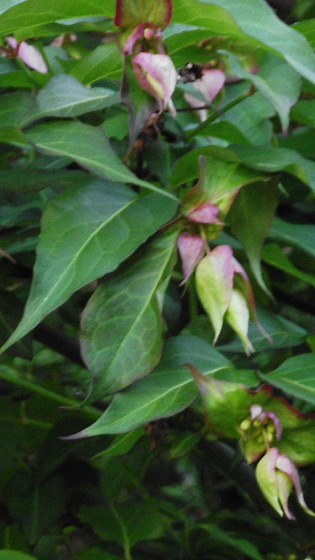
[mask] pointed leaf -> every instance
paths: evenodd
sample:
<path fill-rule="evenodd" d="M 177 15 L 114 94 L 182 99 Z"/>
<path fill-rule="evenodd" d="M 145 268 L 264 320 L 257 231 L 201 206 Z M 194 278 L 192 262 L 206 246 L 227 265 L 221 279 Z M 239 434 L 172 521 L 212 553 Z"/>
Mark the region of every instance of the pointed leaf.
<path fill-rule="evenodd" d="M 162 196 L 175 198 L 165 191 L 161 190 L 147 182 L 139 179 L 126 167 L 122 163 L 118 157 L 111 148 L 105 135 L 102 129 L 78 122 L 72 121 L 56 122 L 39 125 L 28 132 L 26 136 L 37 148 L 45 153 L 62 156 L 67 156 L 95 174 L 110 180 L 136 184 L 152 190 L 160 192 Z"/>
<path fill-rule="evenodd" d="M 103 78 L 112 79 L 120 79 L 122 74 L 122 57 L 116 45 L 110 44 L 105 44 L 97 47 L 82 58 L 74 65 L 70 71 L 70 73 L 82 83 L 88 85 Z"/>
<path fill-rule="evenodd" d="M 301 80 L 299 74 L 284 61 L 270 54 L 266 54 L 257 74 L 251 73 L 243 68 L 238 59 L 230 53 L 229 58 L 231 65 L 232 74 L 241 79 L 245 79 L 249 80 L 255 85 L 257 89 L 270 103 L 279 115 L 283 130 L 287 130 L 289 123 L 289 116 L 291 107 L 295 104 L 299 96 L 301 85 Z"/>
<path fill-rule="evenodd" d="M 254 323 L 250 322 L 249 325 L 249 337 L 253 345 L 256 353 L 268 350 L 274 350 L 282 348 L 291 348 L 304 343 L 308 334 L 306 330 L 288 320 L 265 309 L 258 309 L 258 319 L 260 323 L 272 339 L 272 343 L 267 339 Z M 239 340 L 237 339 L 226 345 L 217 347 L 221 352 L 243 352 L 242 346 Z"/>
<path fill-rule="evenodd" d="M 83 358 L 94 375 L 93 395 L 99 397 L 118 391 L 150 372 L 159 361 L 162 347 L 162 322 L 160 304 L 157 292 L 158 288 L 168 277 L 174 264 L 177 234 L 176 230 L 153 241 L 125 263 L 98 288 L 87 304 L 82 319 L 81 345 Z"/>
<path fill-rule="evenodd" d="M 278 218 L 276 218 L 269 233 L 268 237 L 278 240 L 291 245 L 307 253 L 313 257 L 315 257 L 315 230 L 313 225 L 309 224 L 299 224 L 286 222 Z"/>
<path fill-rule="evenodd" d="M 109 89 L 97 87 L 98 88 L 86 88 L 77 80 L 73 76 L 67 75 L 59 75 L 53 77 L 47 85 L 38 93 L 37 101 L 41 113 L 48 116 L 65 117 L 72 117 L 93 111 L 99 110 L 111 104 L 119 101 L 119 94 Z"/>
<path fill-rule="evenodd" d="M 204 341 L 194 336 L 180 336 L 168 341 L 163 359 L 159 365 L 152 373 L 116 395 L 106 411 L 99 420 L 86 429 L 73 436 L 79 438 L 108 433 L 119 433 L 126 432 L 153 420 L 174 415 L 189 406 L 199 393 L 192 376 L 191 371 L 183 366 L 188 363 L 192 363 L 202 372 L 206 375 L 214 375 L 225 380 L 245 383 L 249 386 L 254 386 L 258 383 L 254 372 L 234 369 L 229 361 Z"/>
<path fill-rule="evenodd" d="M 265 239 L 271 226 L 278 200 L 278 191 L 276 186 L 271 183 L 255 183 L 255 184 L 243 187 L 239 193 L 232 207 L 229 215 L 233 232 L 243 245 L 248 256 L 251 267 L 260 286 L 268 293 L 269 293 L 263 279 L 260 264 L 262 246 Z"/>
<path fill-rule="evenodd" d="M 315 287 L 315 275 L 308 273 L 302 271 L 295 267 L 294 265 L 286 255 L 284 251 L 276 244 L 272 244 L 265 246 L 262 252 L 262 260 L 267 263 L 279 269 L 284 271 L 289 274 Z"/>
<path fill-rule="evenodd" d="M 280 365 L 281 366 L 267 375 L 261 375 L 261 377 L 269 383 L 294 396 L 315 405 L 315 378 L 314 374 L 315 368 L 315 354 L 311 353 L 309 354 L 303 354 L 290 358 Z"/>
<path fill-rule="evenodd" d="M 123 185 L 96 180 L 79 187 L 71 187 L 51 201 L 44 212 L 32 287 L 22 321 L 3 349 L 8 347 L 32 329 L 49 313 L 66 301 L 74 291 L 101 276 L 113 270 L 143 242 L 162 225 L 172 217 L 175 207 L 172 201 L 154 194 L 141 198 L 135 196 L 133 192 Z"/>
<path fill-rule="evenodd" d="M 63 0 L 45 0 L 44 5 L 42 0 L 28 0 L 20 5 L 14 6 L 0 16 L 0 35 L 3 36 L 9 35 L 20 29 L 48 23 L 52 23 L 59 20 L 77 17 L 106 16 L 113 17 L 115 13 L 115 0 L 85 0 L 67 0 L 67 3 Z"/>
<path fill-rule="evenodd" d="M 170 184 L 174 187 L 199 176 L 199 167 L 198 162 L 200 155 L 209 156 L 227 162 L 241 163 L 253 170 L 257 170 L 256 181 L 263 179 L 263 173 L 277 173 L 280 171 L 285 171 L 296 176 L 307 185 L 315 192 L 315 162 L 303 157 L 296 151 L 284 148 L 259 146 L 232 145 L 227 148 L 223 148 L 215 146 L 209 146 L 192 150 L 176 162 Z"/>
<path fill-rule="evenodd" d="M 200 204 L 211 197 L 211 201 L 214 205 L 221 199 L 234 193 L 235 195 L 239 188 L 246 184 L 264 178 L 258 173 L 251 170 L 240 164 L 237 157 L 232 151 L 223 149 L 216 150 L 216 148 L 209 147 L 192 150 L 177 161 L 170 181 L 173 188 L 174 187 L 200 176 L 201 180 L 200 188 L 195 191 L 190 191 L 185 198 L 185 202 L 190 203 L 191 207 L 196 206 L 196 201 Z M 195 193 L 199 195 L 196 200 L 191 195 Z M 199 197 L 202 191 L 202 199 Z M 211 196 L 215 193 L 215 197 Z"/>
<path fill-rule="evenodd" d="M 256 0 L 254 5 L 248 0 L 200 0 L 200 2 L 188 0 L 176 0 L 174 4 L 173 17 L 174 22 L 193 24 L 197 26 L 206 28 L 213 34 L 227 35 L 231 37 L 237 38 L 260 47 L 264 45 L 265 49 L 282 56 L 295 70 L 315 84 L 315 56 L 310 45 L 303 35 L 282 22 L 264 0 Z"/>

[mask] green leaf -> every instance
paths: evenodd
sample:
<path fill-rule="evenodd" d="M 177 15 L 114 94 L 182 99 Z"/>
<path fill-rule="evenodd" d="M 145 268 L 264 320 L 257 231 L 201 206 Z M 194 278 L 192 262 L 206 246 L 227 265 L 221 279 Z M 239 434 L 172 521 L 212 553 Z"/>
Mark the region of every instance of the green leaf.
<path fill-rule="evenodd" d="M 123 165 L 119 158 L 111 148 L 105 135 L 102 129 L 78 122 L 72 121 L 57 122 L 42 124 L 33 129 L 25 135 L 37 148 L 45 153 L 62 156 L 67 156 L 95 174 L 110 180 L 131 183 L 159 192 L 163 196 L 175 198 L 166 191 L 158 188 L 145 181 L 138 179 L 127 167 Z"/>
<path fill-rule="evenodd" d="M 230 535 L 219 527 L 215 525 L 208 523 L 204 523 L 200 525 L 200 528 L 207 532 L 212 540 L 216 541 L 222 544 L 222 548 L 225 549 L 225 547 L 230 547 L 245 556 L 254 560 L 264 560 L 259 551 L 257 547 L 248 540 L 244 538 L 239 538 Z"/>
<path fill-rule="evenodd" d="M 307 337 L 307 331 L 294 323 L 265 309 L 258 309 L 258 317 L 259 321 L 272 340 L 272 345 L 259 330 L 255 324 L 250 321 L 248 335 L 253 345 L 256 352 L 267 351 L 265 350 L 273 351 L 282 348 L 291 348 L 303 344 Z M 217 349 L 223 352 L 245 352 L 240 341 L 238 339 L 226 345 L 220 346 Z"/>
<path fill-rule="evenodd" d="M 285 222 L 279 218 L 276 218 L 268 235 L 268 237 L 285 243 L 293 246 L 307 253 L 313 257 L 315 257 L 315 229 L 313 225 L 308 225 Z"/>
<path fill-rule="evenodd" d="M 175 230 L 165 235 L 158 237 L 132 257 L 98 288 L 89 301 L 84 311 L 82 319 L 81 350 L 85 362 L 94 375 L 93 396 L 102 397 L 107 394 L 120 390 L 151 371 L 160 359 L 162 347 L 162 327 L 161 306 L 163 298 L 159 288 L 164 292 L 173 266 L 178 232 Z"/>
<path fill-rule="evenodd" d="M 144 427 L 140 427 L 132 431 L 125 434 L 119 434 L 115 437 L 113 442 L 103 451 L 102 451 L 93 457 L 93 461 L 97 461 L 107 457 L 113 457 L 123 455 L 133 448 L 135 444 L 145 433 Z"/>
<path fill-rule="evenodd" d="M 76 438 L 93 436 L 108 433 L 121 433 L 126 432 L 155 419 L 169 417 L 188 407 L 198 394 L 198 390 L 192 376 L 191 371 L 183 366 L 187 363 L 191 363 L 206 375 L 212 375 L 223 380 L 245 383 L 249 386 L 254 386 L 258 383 L 254 372 L 234 369 L 226 358 L 204 341 L 194 336 L 180 336 L 168 341 L 163 359 L 159 365 L 152 373 L 116 395 L 111 403 L 99 420 L 86 429 L 72 437 Z"/>
<path fill-rule="evenodd" d="M 303 354 L 290 358 L 281 364 L 281 366 L 267 375 L 259 375 L 270 384 L 298 398 L 300 398 L 314 405 L 315 405 L 315 378 L 314 374 L 315 364 L 315 354 L 312 353 L 308 354 Z"/>
<path fill-rule="evenodd" d="M 81 82 L 86 85 L 88 85 L 103 78 L 110 79 L 120 79 L 122 74 L 122 58 L 120 52 L 115 44 L 107 44 L 105 45 L 101 45 L 97 47 L 90 53 L 75 64 L 70 71 L 71 74 Z"/>
<path fill-rule="evenodd" d="M 281 171 L 286 171 L 294 175 L 310 186 L 315 193 L 315 162 L 304 158 L 296 151 L 283 148 L 267 147 L 263 148 L 246 146 L 232 146 L 231 148 L 242 163 L 251 168 L 267 172 L 275 173 Z"/>
<path fill-rule="evenodd" d="M 286 25 L 277 17 L 272 9 L 262 0 L 256 0 L 254 4 L 246 0 L 203 0 L 199 2 L 188 0 L 174 0 L 174 6 L 173 21 L 207 28 L 214 35 L 225 35 L 243 40 L 260 47 L 264 45 L 266 49 L 282 56 L 293 68 L 310 81 L 315 83 L 315 56 L 311 47 L 303 35 Z"/>
<path fill-rule="evenodd" d="M 297 100 L 299 96 L 301 85 L 301 80 L 299 74 L 284 61 L 268 53 L 265 57 L 259 69 L 259 74 L 254 74 L 244 69 L 235 55 L 229 54 L 229 60 L 231 64 L 232 74 L 241 79 L 246 79 L 251 81 L 257 89 L 270 103 L 279 115 L 283 130 L 287 130 L 289 123 L 289 116 L 291 108 Z"/>
<path fill-rule="evenodd" d="M 52 200 L 44 212 L 32 287 L 23 318 L 17 329 L 3 348 L 7 348 L 36 326 L 45 316 L 66 301 L 74 291 L 101 276 L 113 270 L 142 243 L 162 225 L 174 216 L 175 203 L 154 193 L 145 197 L 135 197 L 134 193 L 123 185 L 97 180 L 93 180 L 81 187 L 73 186 Z"/>
<path fill-rule="evenodd" d="M 17 146 L 25 147 L 28 143 L 25 137 L 18 127 L 12 126 L 1 126 L 0 124 L 0 143 L 11 144 Z"/>
<path fill-rule="evenodd" d="M 67 75 L 59 75 L 52 78 L 48 84 L 41 90 L 37 97 L 37 101 L 41 114 L 46 116 L 65 117 L 74 117 L 89 112 L 98 110 L 117 102 L 119 99 L 119 94 L 109 89 L 103 88 L 86 88 L 77 80 L 73 76 Z"/>
<path fill-rule="evenodd" d="M 31 556 L 22 552 L 13 550 L 1 550 L 0 553 L 0 560 L 38 560 L 33 556 Z"/>
<path fill-rule="evenodd" d="M 269 293 L 262 276 L 261 265 L 260 261 L 262 246 L 270 228 L 272 223 L 278 200 L 278 190 L 276 185 L 264 182 L 243 187 L 236 198 L 229 215 L 233 232 L 243 245 L 245 249 L 252 269 L 256 279 L 261 287 L 268 293 Z"/>
<path fill-rule="evenodd" d="M 199 166 L 198 162 L 200 155 L 212 156 L 213 158 L 228 162 L 240 163 L 252 169 L 265 173 L 277 173 L 280 171 L 285 171 L 294 175 L 309 186 L 315 193 L 315 162 L 302 157 L 298 152 L 284 148 L 271 148 L 263 146 L 252 146 L 232 145 L 227 148 L 223 148 L 215 146 L 210 146 L 199 148 L 192 150 L 177 161 L 171 179 L 171 186 L 175 187 L 183 183 L 194 179 L 199 176 Z"/>
<path fill-rule="evenodd" d="M 25 0 L 2 0 L 0 10 L 0 14 L 1 14 L 5 12 L 14 6 L 23 2 L 25 2 Z"/>
<path fill-rule="evenodd" d="M 229 157 L 229 152 L 213 150 L 206 148 L 201 148 L 193 150 L 178 160 L 173 172 L 171 179 L 171 185 L 174 187 L 190 180 L 195 179 L 201 175 L 200 162 L 204 171 L 204 180 L 202 186 L 203 190 L 208 197 L 213 196 L 211 200 L 214 204 L 224 196 L 228 197 L 237 191 L 237 189 L 248 183 L 256 181 L 264 177 L 241 165 L 236 161 L 228 161 L 234 158 L 227 158 L 227 161 L 216 156 L 225 155 L 225 152 Z M 204 164 L 202 166 L 202 161 L 199 157 L 205 153 Z"/>
<path fill-rule="evenodd" d="M 143 540 L 150 540 L 160 537 L 163 530 L 163 518 L 159 511 L 159 504 L 157 500 L 151 498 L 139 503 L 102 506 L 89 507 L 85 506 L 80 509 L 79 517 L 85 524 L 88 523 L 96 534 L 102 539 L 106 541 L 115 541 L 119 543 L 123 546 L 131 547 L 136 543 Z"/>
<path fill-rule="evenodd" d="M 262 260 L 271 265 L 279 269 L 284 271 L 289 274 L 315 287 L 315 276 L 304 272 L 296 268 L 278 245 L 274 244 L 271 244 L 264 247 L 262 253 Z"/>
<path fill-rule="evenodd" d="M 11 34 L 20 29 L 48 23 L 52 23 L 59 20 L 77 17 L 106 16 L 113 17 L 115 13 L 115 0 L 85 0 L 67 0 L 67 3 L 63 0 L 45 0 L 44 5 L 42 0 L 28 0 L 20 5 L 14 6 L 0 16 L 0 35 L 5 36 Z"/>
<path fill-rule="evenodd" d="M 274 110 L 269 102 L 258 92 L 257 92 L 223 114 L 219 121 L 209 125 L 205 125 L 202 131 L 203 135 L 208 134 L 212 134 L 211 129 L 221 124 L 233 124 L 242 134 L 248 142 L 241 141 L 242 144 L 269 145 L 272 134 L 272 124 L 268 119 L 274 115 Z M 237 140 L 231 139 L 231 143 L 241 143 Z"/>
<path fill-rule="evenodd" d="M 313 128 L 315 127 L 315 98 L 310 100 L 301 100 L 292 108 L 290 116 L 292 121 L 307 125 Z"/>
<path fill-rule="evenodd" d="M 20 128 L 30 123 L 38 115 L 38 108 L 36 102 L 36 96 L 30 92 L 25 91 L 21 92 L 15 91 L 16 92 L 1 95 L 0 118 L 0 127 L 7 126 L 16 126 Z"/>

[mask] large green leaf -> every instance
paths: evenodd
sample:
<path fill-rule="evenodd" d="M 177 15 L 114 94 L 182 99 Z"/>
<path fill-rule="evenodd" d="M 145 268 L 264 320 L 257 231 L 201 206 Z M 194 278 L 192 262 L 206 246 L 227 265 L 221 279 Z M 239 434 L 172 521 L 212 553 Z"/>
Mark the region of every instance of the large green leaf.
<path fill-rule="evenodd" d="M 285 222 L 279 218 L 276 218 L 268 235 L 268 237 L 284 242 L 300 249 L 315 258 L 315 229 L 313 225 L 308 225 Z"/>
<path fill-rule="evenodd" d="M 238 142 L 238 140 L 231 138 L 231 142 L 227 137 L 228 142 L 234 144 L 240 143 L 243 144 L 265 145 L 269 145 L 272 135 L 273 127 L 269 117 L 274 116 L 275 112 L 271 104 L 262 96 L 260 92 L 256 92 L 255 94 L 247 98 L 225 113 L 220 119 L 209 125 L 205 123 L 201 133 L 204 135 L 215 135 L 215 127 L 225 124 L 234 125 L 243 134 L 247 141 Z"/>
<path fill-rule="evenodd" d="M 10 125 L 11 126 L 15 125 L 20 128 L 28 124 L 37 117 L 39 111 L 36 102 L 36 96 L 30 92 L 22 91 L 23 92 L 15 91 L 16 92 L 1 95 L 0 118 L 0 125 L 1 127 Z"/>
<path fill-rule="evenodd" d="M 302 399 L 314 405 L 315 405 L 315 377 L 314 373 L 315 369 L 315 356 L 314 352 L 309 354 L 303 354 L 290 358 L 280 365 L 281 366 L 267 375 L 261 375 L 261 377 L 269 383 L 294 396 Z"/>
<path fill-rule="evenodd" d="M 136 184 L 161 193 L 161 195 L 174 198 L 167 192 L 147 182 L 140 179 L 129 170 L 120 160 L 111 148 L 105 134 L 101 128 L 91 126 L 81 122 L 69 121 L 42 124 L 29 131 L 26 136 L 38 149 L 43 151 L 44 153 L 68 157 L 75 161 L 95 174 L 110 180 Z"/>
<path fill-rule="evenodd" d="M 0 14 L 1 14 L 5 12 L 14 6 L 21 3 L 27 1 L 25 0 L 2 0 L 0 8 Z"/>
<path fill-rule="evenodd" d="M 214 375 L 218 378 L 254 386 L 258 383 L 254 372 L 234 369 L 230 361 L 204 341 L 194 336 L 180 336 L 168 341 L 163 360 L 152 373 L 116 395 L 106 411 L 99 420 L 86 429 L 72 437 L 85 437 L 108 433 L 109 434 L 126 432 L 153 420 L 171 416 L 188 407 L 198 394 L 198 390 L 189 369 L 183 366 L 189 362 L 206 375 Z"/>
<path fill-rule="evenodd" d="M 37 560 L 35 557 L 19 551 L 13 550 L 1 550 L 0 553 L 0 560 Z"/>
<path fill-rule="evenodd" d="M 119 504 L 102 505 L 96 506 L 83 506 L 80 510 L 79 518 L 85 524 L 89 524 L 97 535 L 104 541 L 115 541 L 128 548 L 132 546 L 139 541 L 146 540 L 146 541 L 160 537 L 163 532 L 163 526 L 165 521 L 159 511 L 160 507 L 159 501 L 153 498 L 148 499 L 137 503 Z"/>
<path fill-rule="evenodd" d="M 246 79 L 252 82 L 260 93 L 266 98 L 278 113 L 283 129 L 286 130 L 289 124 L 289 114 L 291 108 L 297 100 L 299 96 L 301 85 L 301 80 L 299 74 L 285 61 L 268 53 L 266 54 L 257 74 L 252 73 L 244 69 L 235 55 L 229 54 L 229 59 L 231 64 L 232 74 L 241 79 Z"/>
<path fill-rule="evenodd" d="M 83 314 L 81 344 L 83 358 L 94 375 L 93 395 L 100 396 L 118 391 L 151 371 L 159 360 L 162 348 L 162 328 L 161 305 L 159 290 L 160 286 L 164 288 L 174 264 L 174 254 L 178 232 L 175 230 L 154 240 L 126 262 L 99 287 L 89 301 Z"/>
<path fill-rule="evenodd" d="M 248 336 L 254 347 L 255 352 L 272 351 L 282 348 L 291 348 L 303 344 L 307 337 L 307 331 L 296 324 L 288 320 L 265 309 L 258 309 L 258 318 L 263 327 L 271 338 L 271 342 L 267 339 L 253 322 L 250 322 Z M 244 352 L 243 345 L 237 337 L 234 341 L 226 345 L 218 347 L 218 350 L 225 352 Z"/>
<path fill-rule="evenodd" d="M 87 85 L 104 78 L 109 79 L 120 79 L 122 75 L 122 58 L 116 44 L 105 44 L 97 47 L 86 56 L 78 61 L 69 72 L 82 83 Z"/>
<path fill-rule="evenodd" d="M 86 88 L 77 80 L 73 76 L 67 75 L 59 75 L 52 78 L 48 84 L 42 89 L 38 95 L 37 100 L 41 114 L 49 116 L 64 117 L 74 117 L 92 111 L 96 111 L 119 101 L 119 94 L 113 91 L 105 88 Z"/>
<path fill-rule="evenodd" d="M 315 55 L 305 37 L 282 22 L 264 0 L 256 0 L 253 4 L 252 0 L 201 0 L 200 2 L 188 0 L 174 0 L 174 8 L 173 21 L 207 28 L 213 35 L 226 35 L 247 41 L 258 46 L 264 45 L 267 49 L 280 55 L 294 68 L 311 82 L 315 83 Z"/>
<path fill-rule="evenodd" d="M 274 244 L 269 244 L 263 248 L 262 255 L 262 260 L 271 265 L 311 285 L 315 288 L 315 275 L 310 274 L 302 271 L 295 267 L 294 265 L 278 245 Z"/>
<path fill-rule="evenodd" d="M 223 161 L 242 163 L 252 169 L 265 173 L 276 173 L 280 171 L 285 171 L 294 175 L 311 187 L 315 193 L 315 162 L 302 157 L 299 153 L 293 150 L 282 148 L 259 146 L 232 145 L 227 148 L 223 148 L 215 146 L 210 146 L 199 148 L 192 150 L 177 161 L 171 179 L 171 185 L 174 187 L 184 182 L 192 180 L 199 176 L 199 168 L 198 159 L 200 155 L 208 155 Z"/>
<path fill-rule="evenodd" d="M 205 155 L 205 166 L 204 172 L 205 176 L 204 181 L 207 194 L 216 196 L 218 192 L 219 195 L 232 193 L 242 186 L 251 182 L 258 181 L 264 177 L 262 175 L 239 164 L 236 157 L 228 157 L 226 161 L 217 156 L 216 149 L 202 148 L 193 150 L 178 160 L 173 172 L 171 179 L 171 185 L 174 187 L 186 182 L 197 178 L 200 174 L 200 155 Z M 218 155 L 225 154 L 224 150 L 219 149 Z M 215 197 L 212 202 L 216 203 Z M 231 152 L 225 152 L 229 155 Z"/>
<path fill-rule="evenodd" d="M 53 22 L 64 19 L 78 17 L 103 16 L 113 17 L 115 13 L 115 0 L 85 0 L 50 0 L 45 0 L 44 4 L 42 0 L 28 0 L 21 5 L 14 6 L 0 16 L 0 35 L 3 36 L 11 34 L 20 29 Z"/>
<path fill-rule="evenodd" d="M 308 100 L 302 100 L 297 103 L 292 109 L 290 116 L 294 122 L 298 122 L 302 124 L 305 124 L 313 128 L 315 127 L 315 99 Z"/>
<path fill-rule="evenodd" d="M 247 146 L 233 146 L 231 147 L 240 160 L 251 168 L 267 172 L 271 172 L 275 173 L 281 171 L 286 171 L 294 175 L 311 187 L 315 193 L 315 162 L 314 162 L 303 157 L 296 151 L 283 148 L 270 147 L 262 148 Z"/>
<path fill-rule="evenodd" d="M 22 321 L 3 349 L 7 348 L 36 326 L 46 315 L 66 301 L 74 291 L 97 278 L 113 270 L 143 242 L 161 226 L 171 218 L 175 210 L 174 202 L 154 194 L 143 197 L 135 197 L 134 193 L 123 185 L 94 180 L 81 187 L 71 187 L 51 201 L 44 212 L 32 287 Z"/>
<path fill-rule="evenodd" d="M 252 269 L 258 282 L 263 289 L 268 292 L 266 287 L 262 275 L 260 262 L 262 246 L 265 239 L 271 226 L 278 200 L 278 191 L 276 186 L 271 183 L 257 183 L 253 185 L 243 187 L 237 197 L 233 205 L 230 213 L 230 217 L 232 229 L 236 236 L 242 243 L 246 251 Z"/>

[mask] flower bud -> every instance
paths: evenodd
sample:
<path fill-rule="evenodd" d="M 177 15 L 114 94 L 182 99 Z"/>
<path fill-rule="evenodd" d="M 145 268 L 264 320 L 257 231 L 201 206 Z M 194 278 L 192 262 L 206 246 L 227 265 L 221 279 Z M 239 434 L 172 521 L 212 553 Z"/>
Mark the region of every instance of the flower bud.
<path fill-rule="evenodd" d="M 185 232 L 179 237 L 178 242 L 178 247 L 179 251 L 182 261 L 183 266 L 184 278 L 182 284 L 186 282 L 192 273 L 195 267 L 202 257 L 204 253 L 204 240 L 199 236 L 190 234 Z"/>
<path fill-rule="evenodd" d="M 6 39 L 12 50 L 12 56 L 19 58 L 29 67 L 41 73 L 48 73 L 48 68 L 44 59 L 40 51 L 35 47 L 29 44 L 25 41 L 18 43 L 14 37 L 7 37 Z"/>
<path fill-rule="evenodd" d="M 173 93 L 176 85 L 177 77 L 176 70 L 169 56 L 162 54 L 154 54 L 147 52 L 141 52 L 132 58 L 133 67 L 140 86 L 156 98 L 158 102 L 160 112 L 163 112 L 167 107 L 174 116 L 176 111 L 171 99 Z"/>
<path fill-rule="evenodd" d="M 297 469 L 292 461 L 285 455 L 281 454 L 277 448 L 273 447 L 267 452 L 257 465 L 256 470 L 256 475 L 257 481 L 266 499 L 277 512 L 281 516 L 285 515 L 289 519 L 294 520 L 295 518 L 288 506 L 288 499 L 294 487 L 294 489 L 299 503 L 306 513 L 310 515 L 315 516 L 314 512 L 308 508 L 305 502 Z"/>

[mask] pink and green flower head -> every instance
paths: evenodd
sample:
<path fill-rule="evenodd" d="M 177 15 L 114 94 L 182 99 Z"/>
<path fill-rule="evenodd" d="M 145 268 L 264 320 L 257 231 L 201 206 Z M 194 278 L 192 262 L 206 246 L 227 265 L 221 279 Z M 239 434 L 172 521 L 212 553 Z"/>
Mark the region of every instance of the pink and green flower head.
<path fill-rule="evenodd" d="M 123 50 L 126 54 L 134 54 L 143 51 L 161 50 L 159 46 L 162 40 L 162 31 L 170 22 L 172 15 L 172 0 L 146 0 L 144 3 L 143 0 L 116 0 L 116 10 L 115 23 L 121 30 L 120 42 Z"/>
<path fill-rule="evenodd" d="M 272 446 L 276 444 L 280 439 L 282 435 L 282 425 L 277 415 L 272 411 L 268 411 L 258 404 L 254 404 L 250 406 L 250 415 L 240 423 L 240 433 L 241 437 L 240 442 L 242 450 L 248 463 L 251 463 L 258 460 L 261 455 Z"/>
<path fill-rule="evenodd" d="M 285 455 L 279 452 L 278 447 L 272 447 L 262 458 L 257 465 L 256 470 L 256 475 L 257 481 L 266 499 L 280 516 L 284 515 L 289 519 L 294 520 L 295 518 L 288 506 L 288 498 L 294 488 L 298 502 L 305 512 L 312 516 L 315 516 L 314 512 L 306 505 L 302 490 L 298 472 L 293 462 Z"/>
<path fill-rule="evenodd" d="M 234 258 L 232 248 L 227 245 L 223 245 L 217 247 L 208 253 L 199 263 L 196 270 L 196 287 L 198 295 L 203 306 L 208 315 L 214 329 L 215 334 L 214 343 L 215 343 L 221 331 L 225 319 L 240 337 L 247 353 L 253 352 L 253 348 L 248 338 L 248 325 L 250 317 L 255 319 L 255 305 L 252 290 L 247 276 L 245 271 L 238 261 Z"/>
<path fill-rule="evenodd" d="M 147 52 L 141 52 L 132 58 L 132 65 L 140 86 L 154 97 L 158 100 L 159 111 L 162 112 L 168 108 L 174 116 L 176 111 L 171 98 L 175 88 L 177 79 L 177 72 L 169 56 L 162 54 L 154 54 Z"/>

